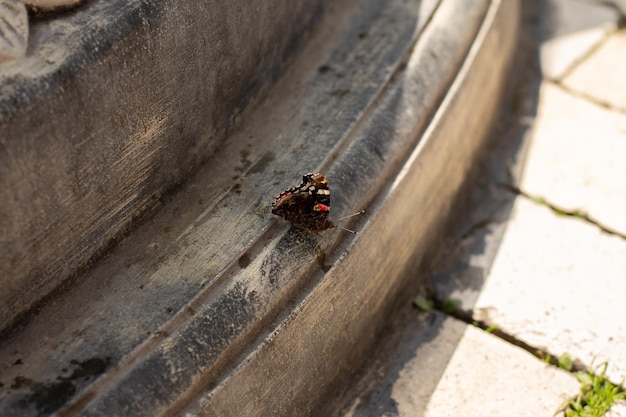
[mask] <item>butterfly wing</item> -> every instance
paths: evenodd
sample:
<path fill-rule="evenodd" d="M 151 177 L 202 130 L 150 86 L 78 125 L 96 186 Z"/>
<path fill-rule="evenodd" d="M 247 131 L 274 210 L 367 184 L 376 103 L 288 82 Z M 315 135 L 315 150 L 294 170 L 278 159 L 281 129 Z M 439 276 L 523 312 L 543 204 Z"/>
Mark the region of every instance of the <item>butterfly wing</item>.
<path fill-rule="evenodd" d="M 298 186 L 284 192 L 277 197 L 272 207 L 272 213 L 281 216 L 290 222 L 296 227 L 314 232 L 320 232 L 335 227 L 335 225 L 328 218 L 330 210 L 330 191 L 326 179 L 322 174 L 304 174 L 302 183 Z"/>

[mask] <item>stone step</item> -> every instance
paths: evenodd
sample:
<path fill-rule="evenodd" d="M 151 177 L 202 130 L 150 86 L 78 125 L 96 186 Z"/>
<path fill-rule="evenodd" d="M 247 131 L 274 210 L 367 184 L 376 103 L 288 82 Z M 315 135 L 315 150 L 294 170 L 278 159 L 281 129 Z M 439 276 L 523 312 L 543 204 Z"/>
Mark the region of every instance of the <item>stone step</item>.
<path fill-rule="evenodd" d="M 342 408 L 354 374 L 366 361 L 402 293 L 423 279 L 422 274 L 443 235 L 484 148 L 505 84 L 517 36 L 519 1 L 357 0 L 330 6 L 276 85 L 241 115 L 240 123 L 197 173 L 161 202 L 161 208 L 70 286 L 48 299 L 28 322 L 1 342 L 0 414 L 5 415 L 249 415 L 329 415 Z M 294 228 L 269 212 L 275 195 L 296 184 L 303 173 L 320 170 L 327 176 L 331 190 L 333 218 L 365 208 L 366 212 L 345 225 L 360 232 L 357 236 L 337 229 L 320 236 Z"/>
<path fill-rule="evenodd" d="M 0 161 L 0 331 L 8 326 L 69 279 L 82 280 L 77 276 L 133 228 L 135 223 L 157 211 L 165 194 L 187 180 L 228 139 L 243 111 L 273 84 L 321 16 L 337 8 L 350 6 L 346 1 L 333 6 L 321 0 L 293 2 L 269 1 L 257 9 L 234 1 L 217 4 L 113 0 L 109 1 L 90 1 L 77 8 L 51 15 L 30 14 L 28 55 L 0 65 L 0 136 L 2 143 Z"/>

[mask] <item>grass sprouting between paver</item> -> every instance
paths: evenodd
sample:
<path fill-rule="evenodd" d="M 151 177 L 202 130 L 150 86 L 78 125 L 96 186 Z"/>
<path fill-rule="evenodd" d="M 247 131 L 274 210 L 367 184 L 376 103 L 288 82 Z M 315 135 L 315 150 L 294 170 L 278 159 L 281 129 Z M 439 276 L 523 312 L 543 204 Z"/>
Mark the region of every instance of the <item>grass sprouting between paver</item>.
<path fill-rule="evenodd" d="M 594 372 L 575 372 L 575 376 L 581 384 L 581 390 L 579 395 L 574 399 L 569 402 L 568 406 L 564 411 L 566 417 L 604 417 L 614 403 L 621 399 L 626 398 L 626 392 L 620 390 L 620 387 L 611 383 L 606 377 L 606 371 L 608 364 L 604 364 L 594 370 L 602 369 L 599 375 Z"/>
<path fill-rule="evenodd" d="M 549 354 L 540 350 L 528 351 L 549 364 L 555 365 L 564 370 L 573 373 L 581 385 L 580 394 L 575 398 L 571 400 L 561 409 L 565 417 L 603 417 L 617 401 L 626 398 L 626 393 L 617 385 L 612 384 L 606 377 L 607 362 L 589 371 L 575 371 L 574 362 L 569 354 L 565 353 L 556 359 Z M 460 309 L 461 301 L 454 299 L 449 299 L 442 302 L 419 295 L 412 300 L 414 306 L 423 312 L 431 311 L 436 308 L 446 314 L 454 316 Z M 496 324 L 486 327 L 483 323 L 467 321 L 475 326 L 483 329 L 489 334 L 499 330 Z M 520 343 L 520 346 L 526 344 Z M 600 370 L 599 374 L 595 373 Z"/>

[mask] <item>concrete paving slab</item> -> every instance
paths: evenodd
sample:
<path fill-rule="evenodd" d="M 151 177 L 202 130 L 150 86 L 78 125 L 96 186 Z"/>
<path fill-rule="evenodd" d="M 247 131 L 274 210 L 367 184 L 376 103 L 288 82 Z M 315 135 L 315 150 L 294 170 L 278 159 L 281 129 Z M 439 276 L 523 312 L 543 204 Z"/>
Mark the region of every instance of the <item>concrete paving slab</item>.
<path fill-rule="evenodd" d="M 595 47 L 600 44 L 614 27 L 613 25 L 605 25 L 601 26 L 563 36 L 545 41 L 540 47 L 540 60 L 542 73 L 545 78 L 556 81 L 560 80 L 565 74 L 579 62 L 592 52 Z"/>
<path fill-rule="evenodd" d="M 611 35 L 602 45 L 568 76 L 563 81 L 564 85 L 573 90 L 592 97 L 626 112 L 626 31 L 622 30 Z"/>
<path fill-rule="evenodd" d="M 579 385 L 573 375 L 548 365 L 523 350 L 472 326 L 468 326 L 448 366 L 426 408 L 425 417 L 457 416 L 461 415 L 474 416 L 514 416 L 523 417 L 554 416 L 567 400 L 575 396 L 579 389 Z M 398 392 L 393 391 L 401 406 L 401 416 L 409 416 L 416 415 L 416 411 L 403 404 L 401 393 L 406 386 L 400 384 L 405 380 L 419 385 L 419 379 L 411 376 L 412 369 L 409 364 L 398 382 Z"/>
<path fill-rule="evenodd" d="M 553 355 L 568 353 L 588 366 L 609 362 L 607 374 L 613 382 L 620 383 L 626 376 L 626 323 L 623 319 L 623 295 L 626 290 L 626 240 L 603 232 L 597 227 L 575 218 L 557 216 L 550 209 L 521 197 L 516 200 L 508 226 L 492 268 L 476 303 L 475 318 L 497 326 L 502 330 L 535 347 L 544 348 Z"/>
<path fill-rule="evenodd" d="M 544 77 L 554 80 L 558 80 L 574 65 L 607 36 L 610 31 L 614 29 L 618 16 L 617 12 L 605 6 L 591 2 L 582 2 L 578 0 L 551 0 L 545 5 L 544 17 L 546 24 L 540 34 L 542 44 L 540 48 L 541 68 Z"/>
<path fill-rule="evenodd" d="M 387 368 L 370 369 L 370 375 L 359 385 L 370 386 L 348 408 L 343 417 L 406 416 L 414 417 L 469 416 L 553 416 L 566 401 L 577 394 L 580 386 L 571 374 L 548 365 L 523 350 L 472 326 L 438 312 L 420 313 L 415 312 L 404 321 L 408 323 L 401 332 L 402 336 L 390 341 L 380 355 Z M 373 358 L 372 363 L 376 364 L 381 359 Z"/>
<path fill-rule="evenodd" d="M 530 194 L 543 197 L 551 203 L 569 211 L 582 210 L 601 223 L 622 233 L 626 233 L 626 183 L 626 166 L 623 162 L 623 157 L 626 153 L 626 115 L 600 107 L 588 101 L 565 92 L 557 86 L 550 83 L 544 83 L 541 88 L 540 101 L 526 168 L 519 187 Z"/>

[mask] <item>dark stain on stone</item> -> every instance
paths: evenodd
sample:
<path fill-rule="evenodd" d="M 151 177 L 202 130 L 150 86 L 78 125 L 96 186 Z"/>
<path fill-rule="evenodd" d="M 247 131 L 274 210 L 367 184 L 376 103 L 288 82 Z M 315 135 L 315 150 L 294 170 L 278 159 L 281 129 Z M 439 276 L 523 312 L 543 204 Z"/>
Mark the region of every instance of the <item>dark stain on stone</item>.
<path fill-rule="evenodd" d="M 275 159 L 275 155 L 271 152 L 267 152 L 250 168 L 249 172 L 250 174 L 254 174 L 262 171 L 265 170 L 268 165 Z"/>
<path fill-rule="evenodd" d="M 336 89 L 330 94 L 334 97 L 341 98 L 345 96 L 350 93 L 350 90 L 346 89 Z"/>
<path fill-rule="evenodd" d="M 329 265 L 325 264 L 326 256 L 326 252 L 320 249 L 316 256 L 317 261 L 321 269 L 325 272 L 327 272 L 331 269 L 332 265 Z"/>
<path fill-rule="evenodd" d="M 50 414 L 54 412 L 70 400 L 76 391 L 76 382 L 79 380 L 85 381 L 103 373 L 110 364 L 111 357 L 103 358 L 92 358 L 82 361 L 72 360 L 70 362 L 74 369 L 71 375 L 67 377 L 60 376 L 54 381 L 48 381 L 43 383 L 21 376 L 16 377 L 11 387 L 13 389 L 29 389 L 30 393 L 24 397 L 19 401 L 19 405 L 23 408 L 34 406 L 40 415 Z"/>
<path fill-rule="evenodd" d="M 111 360 L 110 356 L 104 359 L 95 357 L 97 358 L 91 358 L 81 362 L 79 361 L 73 360 L 69 363 L 77 367 L 67 379 L 70 380 L 76 380 L 74 379 L 96 376 L 102 374 L 107 368 Z"/>
<path fill-rule="evenodd" d="M 239 267 L 243 269 L 250 265 L 251 261 L 249 254 L 245 253 L 239 258 L 238 263 Z"/>
<path fill-rule="evenodd" d="M 367 32 L 362 32 L 358 34 L 358 38 L 362 40 L 367 38 L 369 35 L 369 33 Z"/>
<path fill-rule="evenodd" d="M 323 65 L 319 67 L 318 70 L 319 73 L 324 74 L 331 71 L 333 69 L 329 66 L 327 65 Z"/>
<path fill-rule="evenodd" d="M 14 363 L 14 365 L 22 365 L 23 363 L 22 359 L 20 358 L 18 358 Z"/>
<path fill-rule="evenodd" d="M 34 381 L 30 379 L 20 375 L 19 375 L 14 378 L 13 382 L 10 387 L 11 389 L 15 389 L 15 390 L 24 388 L 30 386 L 35 383 L 34 382 Z"/>
<path fill-rule="evenodd" d="M 248 158 L 251 152 L 246 149 L 240 151 L 240 160 L 241 166 L 239 166 L 235 167 L 235 171 L 242 172 L 243 172 L 251 165 L 251 161 Z"/>
<path fill-rule="evenodd" d="M 169 332 L 164 330 L 157 330 L 154 334 L 155 336 L 165 338 L 169 337 Z"/>
<path fill-rule="evenodd" d="M 231 190 L 236 193 L 239 194 L 241 193 L 241 188 L 242 188 L 241 184 L 237 183 L 232 186 Z"/>
<path fill-rule="evenodd" d="M 74 383 L 66 380 L 62 380 L 44 384 L 40 383 L 34 383 L 31 387 L 32 393 L 19 401 L 20 406 L 26 408 L 32 404 L 39 413 L 44 415 L 53 413 L 66 403 L 74 394 L 76 390 Z"/>

